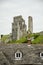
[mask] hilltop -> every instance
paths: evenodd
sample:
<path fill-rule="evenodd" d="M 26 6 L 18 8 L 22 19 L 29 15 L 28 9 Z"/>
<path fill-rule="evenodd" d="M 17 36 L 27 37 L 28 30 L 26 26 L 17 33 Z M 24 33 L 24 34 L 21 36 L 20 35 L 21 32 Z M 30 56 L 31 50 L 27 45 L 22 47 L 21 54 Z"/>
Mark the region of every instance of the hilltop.
<path fill-rule="evenodd" d="M 3 35 L 2 39 L 1 40 L 6 43 L 6 42 L 9 43 L 27 43 L 27 38 L 29 35 L 27 35 L 23 37 L 18 40 L 11 40 L 10 35 Z M 34 33 L 30 34 L 30 35 L 31 40 L 32 44 L 41 44 L 42 43 L 43 45 L 43 32 L 38 32 L 40 33 Z"/>

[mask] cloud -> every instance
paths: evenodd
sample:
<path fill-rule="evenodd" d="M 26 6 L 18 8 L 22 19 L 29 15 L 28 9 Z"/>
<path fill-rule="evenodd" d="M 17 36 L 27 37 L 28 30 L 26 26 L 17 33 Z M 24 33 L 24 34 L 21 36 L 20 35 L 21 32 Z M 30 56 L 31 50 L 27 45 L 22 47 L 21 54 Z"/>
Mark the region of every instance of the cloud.
<path fill-rule="evenodd" d="M 22 15 L 26 22 L 27 25 L 28 21 L 29 20 L 27 20 L 29 15 L 33 17 L 33 22 L 34 28 L 34 32 L 38 31 L 43 30 L 42 26 L 43 28 L 43 6 L 42 8 L 43 5 L 43 1 L 41 0 L 0 0 L 0 33 L 8 33 L 9 32 L 10 34 L 11 28 L 11 24 L 13 21 L 13 17 L 18 15 Z M 3 31 L 6 30 L 8 31 Z M 38 22 L 38 23 L 37 24 L 37 22 Z M 37 25 L 37 26 L 36 27 L 36 25 Z M 2 28 L 2 26 L 3 26 L 3 27 Z M 40 28 L 40 26 L 41 26 L 41 27 Z"/>

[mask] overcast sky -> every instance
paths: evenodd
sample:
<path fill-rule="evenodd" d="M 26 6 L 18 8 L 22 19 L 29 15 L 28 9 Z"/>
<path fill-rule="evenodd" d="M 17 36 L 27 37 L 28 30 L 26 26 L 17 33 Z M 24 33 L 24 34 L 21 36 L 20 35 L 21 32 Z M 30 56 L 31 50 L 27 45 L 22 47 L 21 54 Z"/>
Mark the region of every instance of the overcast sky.
<path fill-rule="evenodd" d="M 36 32 L 43 31 L 43 0 L 0 0 L 0 34 L 6 34 L 11 33 L 12 25 L 11 25 L 13 21 L 13 17 L 15 16 L 22 15 L 22 16 L 25 20 L 26 26 L 28 22 L 28 16 L 32 16 L 33 18 L 33 32 Z"/>

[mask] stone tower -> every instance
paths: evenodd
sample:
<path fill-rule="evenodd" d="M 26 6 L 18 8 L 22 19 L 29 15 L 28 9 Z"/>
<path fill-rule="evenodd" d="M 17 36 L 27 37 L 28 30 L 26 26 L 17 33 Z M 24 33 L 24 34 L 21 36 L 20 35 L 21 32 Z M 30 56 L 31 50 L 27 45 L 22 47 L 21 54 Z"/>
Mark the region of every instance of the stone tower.
<path fill-rule="evenodd" d="M 28 19 L 28 32 L 31 33 L 29 32 L 33 33 L 33 20 L 31 16 L 29 16 Z"/>

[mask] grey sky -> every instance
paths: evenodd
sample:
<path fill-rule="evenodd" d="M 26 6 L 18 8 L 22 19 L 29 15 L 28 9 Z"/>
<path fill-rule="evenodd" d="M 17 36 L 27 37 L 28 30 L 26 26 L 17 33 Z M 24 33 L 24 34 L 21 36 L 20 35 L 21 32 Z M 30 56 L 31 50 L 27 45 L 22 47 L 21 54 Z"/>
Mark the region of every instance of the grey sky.
<path fill-rule="evenodd" d="M 28 16 L 32 16 L 33 18 L 33 32 L 36 32 L 43 31 L 43 0 L 0 0 L 0 34 L 6 34 L 11 33 L 11 28 L 12 28 L 11 24 L 13 21 L 13 17 L 15 16 L 22 15 L 25 20 L 26 24 L 28 23 Z"/>

